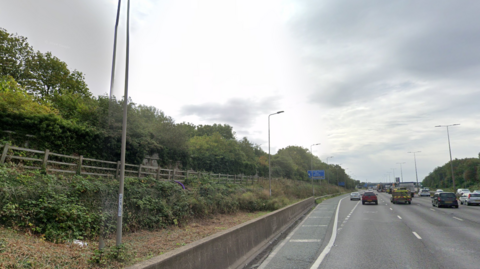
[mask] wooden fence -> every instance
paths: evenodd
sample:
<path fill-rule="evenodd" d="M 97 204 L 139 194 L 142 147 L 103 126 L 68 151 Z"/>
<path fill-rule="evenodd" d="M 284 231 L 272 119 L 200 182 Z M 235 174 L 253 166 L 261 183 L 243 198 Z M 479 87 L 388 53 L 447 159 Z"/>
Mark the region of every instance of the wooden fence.
<path fill-rule="evenodd" d="M 30 169 L 44 170 L 47 173 L 66 173 L 80 175 L 118 178 L 120 174 L 120 161 L 116 162 L 93 159 L 81 156 L 65 155 L 51 152 L 48 150 L 42 151 L 12 146 L 8 144 L 0 145 L 1 153 L 0 164 L 9 161 L 22 163 L 23 168 Z M 204 172 L 198 172 L 191 170 L 167 169 L 153 166 L 125 164 L 125 177 L 153 177 L 159 180 L 173 180 L 182 182 L 190 176 L 210 176 L 210 179 L 219 184 L 231 183 L 236 184 L 252 184 L 264 179 L 257 176 L 246 176 L 242 174 L 236 175 L 220 174 L 216 174 Z"/>

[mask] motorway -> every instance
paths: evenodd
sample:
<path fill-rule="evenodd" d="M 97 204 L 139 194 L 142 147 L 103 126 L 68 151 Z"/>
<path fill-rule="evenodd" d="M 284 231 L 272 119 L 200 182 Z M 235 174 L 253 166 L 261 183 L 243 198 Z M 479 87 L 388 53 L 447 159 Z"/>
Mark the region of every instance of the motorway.
<path fill-rule="evenodd" d="M 395 204 L 390 203 L 390 195 L 378 193 L 379 205 L 362 205 L 361 201 L 350 201 L 349 195 L 332 198 L 318 205 L 288 237 L 276 246 L 259 268 L 298 269 L 364 268 L 368 266 L 372 268 L 480 268 L 480 206 L 468 206 L 460 205 L 460 209 L 450 208 L 433 208 L 429 197 L 415 197 L 411 205 Z M 340 204 L 336 224 L 337 205 Z"/>

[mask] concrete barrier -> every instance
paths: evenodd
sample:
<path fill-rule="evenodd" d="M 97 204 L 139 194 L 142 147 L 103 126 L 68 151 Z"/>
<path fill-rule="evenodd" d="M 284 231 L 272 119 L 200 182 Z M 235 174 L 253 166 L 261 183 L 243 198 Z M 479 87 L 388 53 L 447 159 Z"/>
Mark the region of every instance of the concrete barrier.
<path fill-rule="evenodd" d="M 285 230 L 300 217 L 313 208 L 316 199 L 312 197 L 245 223 L 239 225 L 184 246 L 172 251 L 129 267 L 131 269 L 195 269 L 225 269 L 242 268 L 268 246 L 269 242 Z"/>

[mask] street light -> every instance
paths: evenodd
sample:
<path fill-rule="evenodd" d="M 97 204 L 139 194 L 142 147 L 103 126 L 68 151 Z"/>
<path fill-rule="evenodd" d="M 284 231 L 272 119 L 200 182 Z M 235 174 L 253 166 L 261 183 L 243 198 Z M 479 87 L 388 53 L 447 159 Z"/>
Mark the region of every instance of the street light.
<path fill-rule="evenodd" d="M 461 124 L 452 124 L 450 125 L 439 125 L 434 127 L 446 127 L 447 129 L 447 134 L 449 147 L 450 157 L 451 167 L 452 181 L 453 185 L 453 189 L 455 189 L 455 180 L 454 175 L 453 164 L 451 150 L 449 134 L 449 129 L 448 127 L 452 126 L 456 126 Z"/>
<path fill-rule="evenodd" d="M 331 157 L 327 157 L 326 162 L 327 160 L 327 170 L 325 174 L 325 178 L 328 183 L 328 178 L 327 180 L 329 167 L 328 164 L 328 160 L 329 158 L 333 158 L 335 156 L 329 156 Z"/>
<path fill-rule="evenodd" d="M 282 113 L 285 111 L 278 111 L 278 112 L 270 114 L 268 117 L 268 139 L 269 157 L 268 161 L 269 163 L 269 195 L 271 198 L 271 173 L 270 156 L 270 116 Z"/>
<path fill-rule="evenodd" d="M 403 175 L 402 164 L 405 164 L 405 162 L 401 162 L 403 163 L 398 163 L 396 164 L 400 164 L 401 170 L 401 182 L 403 182 Z"/>
<path fill-rule="evenodd" d="M 312 144 L 311 147 L 311 152 L 312 156 L 311 161 L 311 175 L 312 181 L 311 179 L 312 185 L 312 196 L 314 196 L 314 192 L 313 177 L 313 146 L 318 145 L 320 145 L 320 143 L 316 143 L 318 144 Z"/>
<path fill-rule="evenodd" d="M 413 153 L 414 155 L 415 171 L 416 175 L 417 187 L 417 192 L 419 187 L 418 178 L 417 168 L 416 161 L 416 153 L 420 153 L 422 151 L 417 151 L 415 152 L 407 152 L 409 153 Z"/>
<path fill-rule="evenodd" d="M 118 211 L 117 217 L 116 244 L 117 248 L 121 245 L 122 237 L 122 225 L 123 205 L 124 183 L 125 167 L 126 145 L 127 114 L 128 91 L 129 67 L 129 45 L 130 5 L 130 0 L 128 0 L 127 3 L 126 46 L 125 78 L 123 112 L 122 130 L 121 147 L 121 152 L 119 184 Z M 118 8 L 117 13 L 117 21 L 115 26 L 114 55 L 114 59 L 116 52 L 116 42 L 118 22 L 121 0 L 119 0 Z M 113 87 L 115 58 L 112 63 L 111 91 L 112 92 Z M 103 242 L 102 238 L 100 241 L 99 248 L 103 248 Z"/>

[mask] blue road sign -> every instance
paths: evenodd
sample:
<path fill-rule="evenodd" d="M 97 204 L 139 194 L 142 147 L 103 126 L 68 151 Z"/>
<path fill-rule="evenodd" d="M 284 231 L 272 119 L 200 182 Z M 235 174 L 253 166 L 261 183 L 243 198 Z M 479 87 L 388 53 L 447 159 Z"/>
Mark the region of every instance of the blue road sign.
<path fill-rule="evenodd" d="M 313 179 L 325 179 L 325 171 L 323 170 L 307 170 L 309 178 L 312 178 L 312 173 L 313 175 Z"/>
<path fill-rule="evenodd" d="M 338 185 L 341 186 L 345 186 L 345 182 L 339 182 Z"/>

